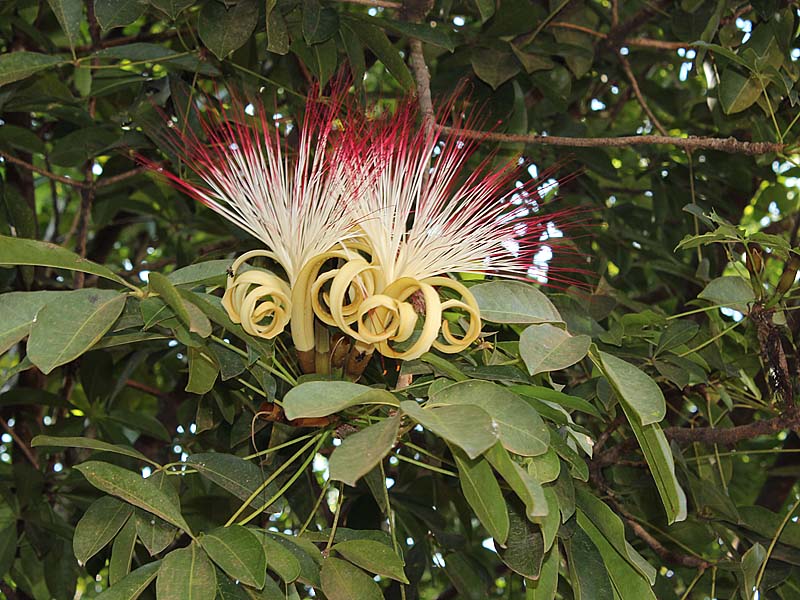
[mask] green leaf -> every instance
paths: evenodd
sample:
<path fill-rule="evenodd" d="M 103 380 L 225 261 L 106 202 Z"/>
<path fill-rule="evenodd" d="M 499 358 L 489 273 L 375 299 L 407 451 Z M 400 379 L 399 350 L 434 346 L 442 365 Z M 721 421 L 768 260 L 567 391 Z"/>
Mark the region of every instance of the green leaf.
<path fill-rule="evenodd" d="M 330 7 L 322 7 L 319 0 L 303 0 L 302 23 L 302 28 L 304 39 L 309 46 L 323 42 L 331 38 L 337 33 L 339 26 L 339 20 L 337 11 Z"/>
<path fill-rule="evenodd" d="M 351 486 L 355 486 L 356 482 L 372 470 L 389 454 L 397 438 L 400 422 L 400 416 L 396 415 L 381 421 L 345 438 L 342 444 L 334 450 L 329 463 L 329 473 L 332 480 L 342 481 Z"/>
<path fill-rule="evenodd" d="M 117 534 L 133 513 L 133 508 L 128 504 L 109 496 L 104 496 L 95 501 L 84 514 L 76 526 L 73 541 L 73 548 L 75 556 L 80 563 L 84 564 L 107 545 Z"/>
<path fill-rule="evenodd" d="M 405 401 L 400 404 L 402 412 L 431 432 L 463 449 L 470 458 L 476 458 L 498 441 L 498 435 L 490 415 L 477 406 L 469 405 L 460 406 L 454 405 L 422 409 L 415 401 Z"/>
<path fill-rule="evenodd" d="M 393 406 L 398 406 L 399 402 L 393 395 L 385 390 L 373 388 L 345 381 L 313 381 L 303 383 L 289 390 L 283 401 L 283 406 L 287 419 L 292 420 L 300 418 L 314 418 L 327 416 L 341 411 L 352 406 L 367 404 L 379 404 Z"/>
<path fill-rule="evenodd" d="M 481 564 L 465 552 L 458 551 L 446 555 L 444 572 L 458 593 L 458 598 L 466 600 L 485 600 L 488 595 L 488 583 L 485 570 Z"/>
<path fill-rule="evenodd" d="M 475 48 L 472 53 L 471 60 L 471 65 L 476 76 L 488 84 L 495 90 L 501 85 L 515 76 L 520 72 L 520 65 L 514 60 L 511 51 L 492 48 Z"/>
<path fill-rule="evenodd" d="M 148 279 L 150 289 L 159 294 L 162 299 L 169 307 L 173 309 L 182 322 L 188 326 L 190 331 L 196 333 L 202 337 L 208 337 L 212 331 L 211 323 L 202 311 L 190 301 L 185 299 L 167 278 L 159 273 L 151 273 Z"/>
<path fill-rule="evenodd" d="M 758 574 L 763 563 L 767 558 L 766 550 L 760 543 L 756 543 L 743 554 L 741 562 L 741 568 L 743 577 L 742 592 L 742 597 L 748 599 L 753 597 Z"/>
<path fill-rule="evenodd" d="M 451 446 L 452 453 L 458 469 L 460 485 L 466 499 L 478 518 L 489 533 L 500 546 L 505 545 L 509 532 L 509 517 L 504 497 L 490 465 L 486 458 L 471 459 L 458 449 Z"/>
<path fill-rule="evenodd" d="M 62 59 L 55 56 L 32 52 L 22 51 L 17 51 L 0 55 L 0 86 L 16 81 L 24 79 L 38 72 L 63 63 Z"/>
<path fill-rule="evenodd" d="M 698 324 L 692 321 L 685 320 L 672 321 L 671 323 L 660 336 L 656 352 L 657 355 L 663 351 L 670 350 L 687 343 L 695 337 L 700 328 Z"/>
<path fill-rule="evenodd" d="M 113 541 L 111 556 L 109 562 L 109 585 L 113 585 L 121 581 L 129 574 L 137 536 L 136 518 L 129 518 Z"/>
<path fill-rule="evenodd" d="M 560 471 L 561 465 L 558 455 L 553 448 L 549 448 L 547 453 L 539 456 L 526 459 L 527 469 L 531 476 L 542 484 L 551 482 L 556 480 Z"/>
<path fill-rule="evenodd" d="M 300 562 L 290 550 L 285 547 L 285 545 L 263 533 L 259 536 L 266 555 L 269 569 L 277 574 L 285 583 L 290 583 L 298 579 L 301 573 L 301 566 Z"/>
<path fill-rule="evenodd" d="M 526 579 L 525 583 L 526 589 L 526 600 L 551 600 L 556 597 L 556 593 L 558 581 L 558 572 L 560 561 L 560 557 L 558 547 L 553 547 L 550 551 L 545 554 L 541 567 L 538 580 L 534 580 Z"/>
<path fill-rule="evenodd" d="M 258 21 L 259 3 L 255 0 L 241 0 L 229 8 L 219 2 L 208 2 L 204 4 L 200 12 L 198 32 L 203 43 L 218 59 L 222 60 L 246 43 L 255 29 Z"/>
<path fill-rule="evenodd" d="M 656 569 L 645 560 L 626 540 L 624 525 L 621 520 L 611 508 L 584 488 L 578 487 L 576 491 L 577 502 L 581 510 L 578 514 L 579 519 L 588 520 L 607 541 L 617 554 L 628 563 L 654 586 L 656 578 Z M 593 536 L 587 531 L 590 536 L 594 541 Z M 595 544 L 599 546 L 595 539 Z"/>
<path fill-rule="evenodd" d="M 503 387 L 490 382 L 474 380 L 468 380 L 451 385 L 431 395 L 428 407 L 447 405 L 454 406 L 470 405 L 479 407 L 489 414 L 495 425 L 498 438 L 507 450 L 523 456 L 535 456 L 547 451 L 549 440 L 549 433 L 541 418 L 534 408 L 515 394 Z"/>
<path fill-rule="evenodd" d="M 617 595 L 621 597 L 630 597 L 645 600 L 657 600 L 647 579 L 634 569 L 623 556 L 619 554 L 604 535 L 590 520 L 586 518 L 582 511 L 577 510 L 577 523 L 596 547 L 602 559 Z"/>
<path fill-rule="evenodd" d="M 226 259 L 212 260 L 193 264 L 176 270 L 170 273 L 166 278 L 174 285 L 190 285 L 192 286 L 203 285 L 225 284 L 227 270 L 231 267 L 232 260 Z"/>
<path fill-rule="evenodd" d="M 88 160 L 98 156 L 109 150 L 119 139 L 120 131 L 111 129 L 108 125 L 98 125 L 81 128 L 59 137 L 53 143 L 53 147 L 49 157 L 52 163 L 60 166 L 78 168 Z"/>
<path fill-rule="evenodd" d="M 62 294 L 58 302 L 46 304 L 37 314 L 31 329 L 27 347 L 30 360 L 42 371 L 47 374 L 57 367 L 72 361 L 88 350 L 109 330 L 124 308 L 126 296 L 113 290 L 83 289 Z"/>
<path fill-rule="evenodd" d="M 342 17 L 342 24 L 352 30 L 356 35 L 378 58 L 404 89 L 408 90 L 414 88 L 414 80 L 407 66 L 401 57 L 397 49 L 393 46 L 384 32 L 380 28 L 353 18 Z"/>
<path fill-rule="evenodd" d="M 180 508 L 163 492 L 153 485 L 148 483 L 141 475 L 111 464 L 95 461 L 88 461 L 76 467 L 94 487 L 120 498 L 134 505 L 158 516 L 166 521 L 191 534 L 191 530 L 181 515 Z"/>
<path fill-rule="evenodd" d="M 446 49 L 451 52 L 455 50 L 455 45 L 446 30 L 441 27 L 434 27 L 433 24 L 425 23 L 415 23 L 393 19 L 383 18 L 379 19 L 375 18 L 365 18 L 366 21 L 375 23 L 384 28 L 399 34 L 418 39 L 423 42 Z"/>
<path fill-rule="evenodd" d="M 572 536 L 564 541 L 571 584 L 575 600 L 615 600 L 614 590 L 605 566 L 598 550 L 586 533 L 581 528 L 576 528 Z"/>
<path fill-rule="evenodd" d="M 267 568 L 278 575 L 281 579 L 287 583 L 297 580 L 302 571 L 300 561 L 292 551 L 303 552 L 294 545 L 289 549 L 283 539 L 276 539 L 263 532 L 259 532 L 259 538 L 266 554 L 267 558 Z M 312 560 L 307 555 L 308 560 Z"/>
<path fill-rule="evenodd" d="M 547 387 L 531 385 L 515 385 L 507 388 L 515 393 L 524 396 L 538 399 L 544 402 L 556 404 L 572 411 L 576 410 L 600 419 L 602 418 L 599 412 L 592 404 L 580 397 L 563 393 Z"/>
<path fill-rule="evenodd" d="M 370 576 L 348 562 L 330 557 L 324 560 L 320 574 L 323 592 L 329 600 L 384 600 L 380 589 Z"/>
<path fill-rule="evenodd" d="M 182 12 L 194 4 L 196 0 L 149 0 L 151 5 L 167 15 L 171 20 L 175 20 L 180 14 Z"/>
<path fill-rule="evenodd" d="M 189 376 L 185 391 L 196 394 L 203 395 L 210 391 L 213 387 L 219 372 L 219 368 L 215 362 L 196 348 L 188 348 L 189 364 Z"/>
<path fill-rule="evenodd" d="M 667 514 L 668 523 L 686 520 L 687 508 L 686 496 L 676 478 L 674 462 L 670 447 L 662 430 L 658 423 L 645 426 L 640 425 L 638 417 L 625 403 L 621 403 L 624 412 L 645 457 Z"/>
<path fill-rule="evenodd" d="M 563 323 L 561 316 L 548 298 L 531 284 L 513 281 L 494 281 L 471 286 L 470 291 L 474 296 L 480 308 L 481 318 L 486 321 L 501 323 L 533 324 L 540 323 Z"/>
<path fill-rule="evenodd" d="M 486 458 L 524 504 L 526 510 L 525 514 L 531 521 L 539 517 L 548 516 L 548 507 L 542 486 L 528 472 L 515 462 L 501 444 L 497 444 L 485 453 Z"/>
<path fill-rule="evenodd" d="M 617 392 L 621 402 L 637 416 L 640 422 L 644 426 L 659 422 L 664 419 L 666 412 L 666 404 L 663 394 L 657 384 L 645 373 L 633 365 L 608 353 L 598 352 L 603 372 L 613 387 Z"/>
<path fill-rule="evenodd" d="M 94 0 L 94 9 L 97 20 L 103 30 L 107 31 L 116 27 L 124 27 L 131 24 L 143 15 L 147 5 L 146 0 Z"/>
<path fill-rule="evenodd" d="M 0 573 L 5 575 L 11 568 L 15 560 L 17 554 L 18 538 L 16 518 L 0 529 Z"/>
<path fill-rule="evenodd" d="M 0 355 L 5 352 L 28 335 L 32 324 L 36 315 L 43 306 L 49 302 L 57 302 L 67 292 L 51 291 L 39 291 L 37 292 L 11 292 L 0 295 Z"/>
<path fill-rule="evenodd" d="M 40 435 L 33 438 L 31 442 L 31 447 L 50 447 L 81 448 L 94 450 L 104 452 L 109 452 L 130 457 L 147 462 L 157 467 L 161 467 L 158 463 L 154 462 L 138 451 L 130 447 L 126 446 L 116 445 L 94 439 L 82 437 L 60 437 L 54 436 Z"/>
<path fill-rule="evenodd" d="M 82 0 L 47 0 L 67 38 L 68 43 L 73 52 L 80 38 L 80 28 L 83 17 L 83 4 Z"/>
<path fill-rule="evenodd" d="M 85 259 L 70 251 L 58 245 L 29 239 L 0 236 L 0 265 L 26 265 L 47 266 L 92 274 L 107 279 L 135 290 L 139 289 L 130 284 L 106 267 Z M 0 57 L 0 68 L 2 68 L 2 57 Z"/>
<path fill-rule="evenodd" d="M 267 37 L 267 47 L 268 51 L 283 55 L 287 54 L 290 48 L 289 33 L 286 22 L 280 11 L 276 10 L 269 10 L 266 21 Z M 272 5 L 276 2 L 268 2 L 268 6 Z"/>
<path fill-rule="evenodd" d="M 728 115 L 740 112 L 748 108 L 758 100 L 762 93 L 762 88 L 756 76 L 754 75 L 744 76 L 734 69 L 728 68 L 723 71 L 720 81 L 718 95 L 723 111 Z"/>
<path fill-rule="evenodd" d="M 698 298 L 706 300 L 713 303 L 729 307 L 740 312 L 747 313 L 749 309 L 749 305 L 755 301 L 755 296 L 752 288 L 747 280 L 742 277 L 736 276 L 724 276 L 715 279 L 708 283 L 706 287 L 698 294 Z"/>
<path fill-rule="evenodd" d="M 547 323 L 530 326 L 521 333 L 519 343 L 519 352 L 531 375 L 535 375 L 539 373 L 561 370 L 576 363 L 585 357 L 588 352 L 592 339 L 586 335 L 572 336 L 562 329 Z"/>
<path fill-rule="evenodd" d="M 562 522 L 559 502 L 559 498 L 555 485 L 543 485 L 544 494 L 548 509 L 548 513 L 546 517 L 538 519 L 537 520 L 541 527 L 545 551 L 550 551 L 553 547 Z"/>
<path fill-rule="evenodd" d="M 211 559 L 226 573 L 232 578 L 244 584 L 260 589 L 264 587 L 266 575 L 267 559 L 264 548 L 256 535 L 248 529 L 240 525 L 233 525 L 218 528 L 200 538 L 200 544 Z"/>
<path fill-rule="evenodd" d="M 194 468 L 203 476 L 243 501 L 248 499 L 252 494 L 264 481 L 264 475 L 258 466 L 235 455 L 219 453 L 198 453 L 190 456 L 186 461 L 187 466 Z M 250 501 L 250 506 L 256 509 L 261 508 L 277 491 L 277 487 L 272 484 Z M 277 501 L 267 512 L 278 512 L 282 503 Z"/>
<path fill-rule="evenodd" d="M 477 8 L 479 12 L 482 24 L 484 23 L 492 17 L 495 13 L 496 9 L 496 5 L 495 0 L 474 0 Z"/>
<path fill-rule="evenodd" d="M 521 503 L 514 501 L 508 503 L 509 532 L 505 547 L 498 545 L 496 540 L 495 545 L 499 557 L 510 569 L 528 579 L 536 579 L 540 577 L 544 555 L 544 543 L 542 534 L 539 526 L 531 522 L 526 516 Z"/>
<path fill-rule="evenodd" d="M 139 568 L 127 575 L 121 580 L 107 589 L 97 596 L 97 600 L 136 600 L 157 576 L 162 565 L 162 561 L 154 561 Z"/>
<path fill-rule="evenodd" d="M 138 508 L 134 517 L 137 535 L 151 556 L 161 553 L 164 550 L 174 541 L 177 533 L 177 529 L 162 519 Z"/>
<path fill-rule="evenodd" d="M 216 596 L 217 582 L 215 568 L 204 551 L 195 542 L 188 547 L 174 550 L 163 559 L 156 583 L 157 597 L 161 599 L 204 600 L 215 600 Z"/>
<path fill-rule="evenodd" d="M 380 542 L 363 539 L 355 539 L 338 543 L 331 548 L 352 563 L 365 570 L 403 583 L 409 583 L 404 572 L 404 562 L 395 552 L 392 548 Z"/>

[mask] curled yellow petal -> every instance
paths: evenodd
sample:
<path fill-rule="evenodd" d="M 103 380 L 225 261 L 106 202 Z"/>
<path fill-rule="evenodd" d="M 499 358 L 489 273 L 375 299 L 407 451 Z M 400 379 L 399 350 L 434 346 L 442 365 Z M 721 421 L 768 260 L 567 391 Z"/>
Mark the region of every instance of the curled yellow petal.
<path fill-rule="evenodd" d="M 424 280 L 427 284 L 451 289 L 461 296 L 461 300 L 449 299 L 442 304 L 442 311 L 456 309 L 467 313 L 469 320 L 467 330 L 463 337 L 458 337 L 451 332 L 448 320 L 442 320 L 441 332 L 446 344 L 436 340 L 432 346 L 441 352 L 453 354 L 463 351 L 479 337 L 481 330 L 480 310 L 476 300 L 466 286 L 448 277 L 432 277 Z"/>
<path fill-rule="evenodd" d="M 389 343 L 391 339 L 380 342 L 376 346 L 379 352 L 387 357 L 406 360 L 416 359 L 429 350 L 437 338 L 442 318 L 442 304 L 434 287 L 428 283 L 422 282 L 412 278 L 405 277 L 397 280 L 388 286 L 383 292 L 386 296 L 394 298 L 398 304 L 396 321 L 397 327 L 394 341 L 404 341 L 410 337 L 409 326 L 412 332 L 418 317 L 411 304 L 405 301 L 417 291 L 422 293 L 425 304 L 425 311 L 423 324 L 419 337 L 406 351 L 398 351 L 392 348 Z M 401 309 L 400 305 L 407 305 L 411 310 Z M 402 332 L 401 337 L 396 334 Z"/>
<path fill-rule="evenodd" d="M 254 270 L 238 273 L 239 268 L 249 259 L 260 256 L 275 258 L 270 251 L 256 250 L 244 254 L 236 259 L 232 265 L 227 280 L 226 289 L 221 302 L 233 323 L 240 323 L 245 331 L 254 336 L 270 339 L 280 334 L 285 328 L 289 321 L 291 306 L 291 292 L 287 283 L 272 273 L 259 270 Z"/>

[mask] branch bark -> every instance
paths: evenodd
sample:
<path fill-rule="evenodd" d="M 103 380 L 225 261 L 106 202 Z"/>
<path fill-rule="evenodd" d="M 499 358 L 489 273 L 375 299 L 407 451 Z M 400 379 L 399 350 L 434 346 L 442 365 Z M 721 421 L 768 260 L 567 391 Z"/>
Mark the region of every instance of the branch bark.
<path fill-rule="evenodd" d="M 27 443 L 18 435 L 14 429 L 9 426 L 5 419 L 0 416 L 0 425 L 12 438 L 15 443 L 23 453 L 34 468 L 38 470 L 40 467 L 39 463 L 35 455 Z"/>
<path fill-rule="evenodd" d="M 641 145 L 669 145 L 688 150 L 712 150 L 735 154 L 756 155 L 782 152 L 787 148 L 787 144 L 771 142 L 749 142 L 732 137 L 724 138 L 691 136 L 685 137 L 654 135 L 645 135 L 591 138 L 538 135 L 523 135 L 494 133 L 443 126 L 437 126 L 442 132 L 474 139 L 480 139 L 505 143 L 560 146 L 569 147 L 621 147 Z"/>

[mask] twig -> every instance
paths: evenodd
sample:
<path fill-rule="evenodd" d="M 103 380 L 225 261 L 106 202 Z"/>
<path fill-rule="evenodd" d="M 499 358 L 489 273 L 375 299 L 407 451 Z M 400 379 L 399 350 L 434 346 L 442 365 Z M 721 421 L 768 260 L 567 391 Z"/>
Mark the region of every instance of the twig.
<path fill-rule="evenodd" d="M 350 3 L 374 7 L 379 7 L 393 9 L 403 9 L 403 2 L 396 2 L 389 0 L 337 0 L 341 2 Z"/>
<path fill-rule="evenodd" d="M 757 155 L 782 152 L 788 146 L 782 143 L 766 142 L 751 142 L 739 140 L 733 137 L 723 138 L 690 136 L 686 137 L 651 135 L 588 138 L 542 135 L 527 135 L 494 133 L 443 126 L 437 126 L 442 132 L 461 136 L 466 138 L 479 139 L 507 143 L 517 143 L 574 147 L 624 147 L 638 145 L 668 145 L 691 150 L 707 149 L 736 154 Z"/>
<path fill-rule="evenodd" d="M 36 166 L 13 156 L 0 150 L 0 156 L 6 161 L 56 181 L 75 187 L 79 188 L 84 186 L 83 181 L 74 180 L 68 177 L 56 174 Z"/>
<path fill-rule="evenodd" d="M 135 380 L 131 379 L 127 379 L 125 383 L 129 387 L 143 391 L 155 397 L 162 398 L 168 398 L 171 396 L 169 394 L 160 390 L 156 388 Z"/>
<path fill-rule="evenodd" d="M 25 455 L 29 462 L 38 470 L 40 466 L 36 457 L 29 446 L 19 436 L 14 429 L 10 427 L 4 418 L 0 417 L 0 426 L 11 436 L 13 440 Z"/>
<path fill-rule="evenodd" d="M 623 508 L 617 502 L 613 502 L 616 510 L 624 519 L 635 535 L 641 539 L 645 543 L 668 564 L 675 564 L 689 568 L 704 570 L 712 566 L 712 563 L 698 557 L 675 552 L 666 547 L 640 524 Z"/>
<path fill-rule="evenodd" d="M 668 132 L 661 123 L 650 108 L 642 93 L 637 80 L 626 57 L 618 50 L 617 54 L 624 71 L 630 83 L 634 93 L 640 105 L 647 115 L 651 122 L 662 135 L 667 136 Z"/>
<path fill-rule="evenodd" d="M 88 239 L 90 214 L 96 193 L 93 185 L 85 185 L 81 190 L 81 199 L 78 216 L 77 227 L 77 232 L 76 253 L 82 257 L 86 257 L 87 243 Z M 85 274 L 82 272 L 76 272 L 74 282 L 76 290 L 82 288 L 85 280 Z M 87 182 L 90 182 L 92 178 L 92 160 L 87 163 L 85 170 L 85 177 Z"/>
<path fill-rule="evenodd" d="M 148 167 L 138 167 L 131 170 L 106 178 L 100 180 L 96 183 L 96 187 L 99 188 L 110 186 L 125 180 L 143 173 L 147 171 Z"/>
<path fill-rule="evenodd" d="M 674 50 L 691 47 L 693 43 L 687 42 L 660 40 L 640 37 L 624 39 L 619 46 L 652 48 L 664 50 Z M 588 34 L 603 40 L 607 39 L 608 34 L 594 30 L 588 27 L 572 23 L 559 21 L 555 21 L 548 24 L 548 28 L 561 28 L 573 30 Z"/>

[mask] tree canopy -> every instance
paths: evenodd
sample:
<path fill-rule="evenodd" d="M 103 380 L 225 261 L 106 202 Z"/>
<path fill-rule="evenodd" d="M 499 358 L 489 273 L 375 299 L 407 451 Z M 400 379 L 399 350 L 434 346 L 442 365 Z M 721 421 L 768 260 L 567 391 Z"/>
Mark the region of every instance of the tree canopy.
<path fill-rule="evenodd" d="M 800 454 L 797 361 L 800 169 L 797 141 L 800 13 L 797 3 L 778 0 L 406 0 L 6 0 L 0 11 L 0 599 L 202 599 L 590 599 L 796 598 L 800 592 Z M 237 125 L 219 139 L 202 122 L 217 110 L 223 123 L 257 121 L 287 149 L 287 162 L 303 152 L 303 118 L 328 105 L 332 135 L 368 132 L 384 116 L 406 110 L 415 128 L 437 137 L 431 155 L 476 146 L 451 188 L 518 161 L 504 195 L 536 217 L 536 250 L 523 281 L 471 274 L 429 284 L 402 284 L 368 314 L 397 309 L 398 341 L 423 339 L 425 315 L 442 315 L 424 353 L 400 351 L 343 334 L 344 311 L 365 299 L 341 287 L 342 313 L 328 321 L 309 309 L 311 354 L 304 356 L 296 329 L 268 338 L 238 320 L 221 294 L 237 274 L 236 257 L 265 245 L 168 182 L 165 171 L 197 184 L 189 166 L 215 138 L 228 143 L 252 125 Z M 314 296 L 328 299 L 348 256 L 333 250 Z M 275 283 L 274 254 L 241 269 L 257 282 Z M 457 353 L 447 331 L 466 337 L 482 319 L 481 336 Z M 380 291 L 374 263 L 358 272 L 370 293 Z M 360 257 L 377 252 L 359 241 L 349 248 Z M 219 150 L 204 166 L 226 158 Z"/>

